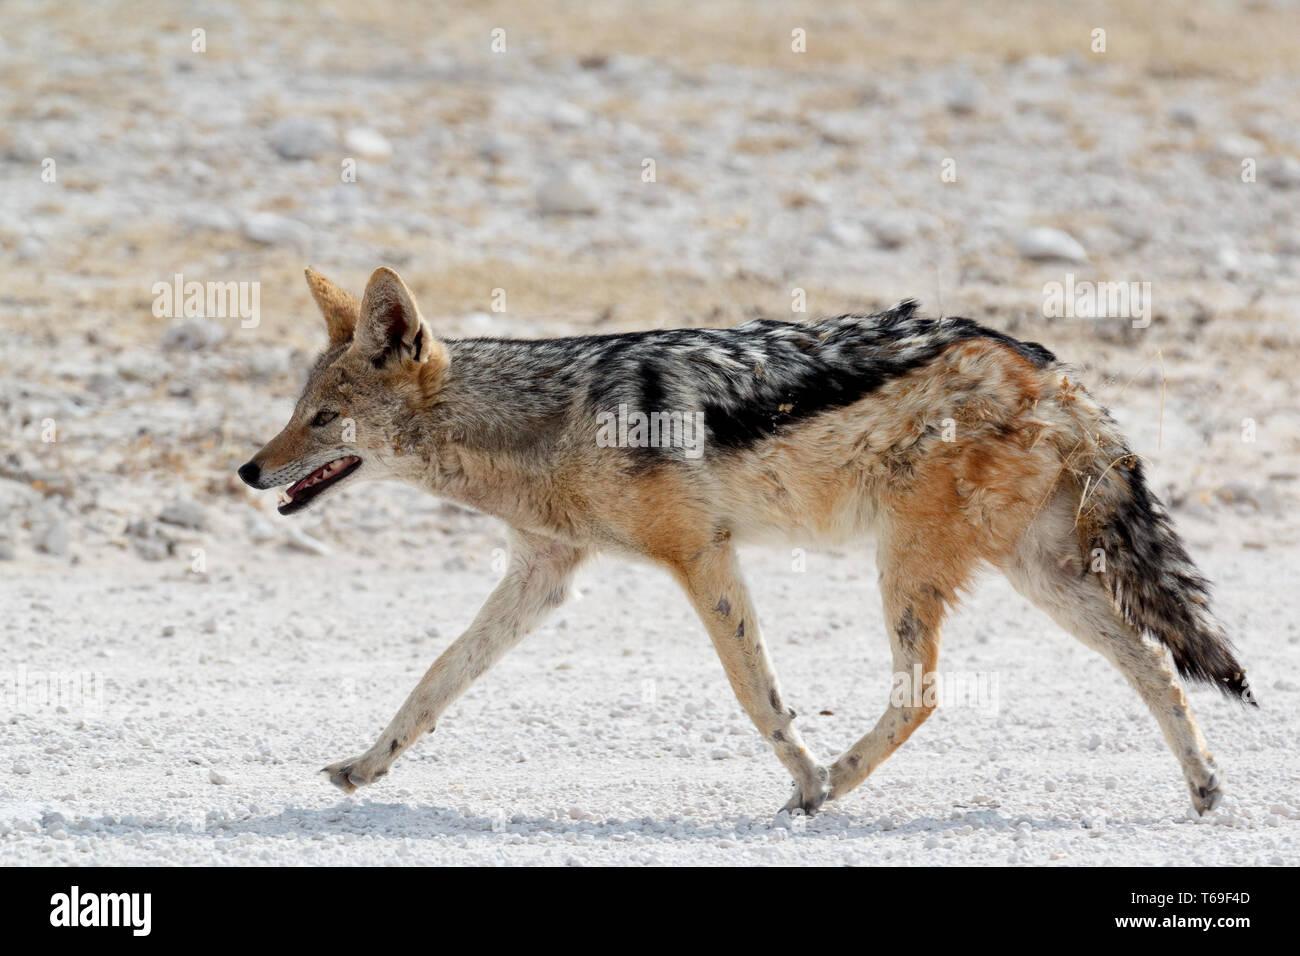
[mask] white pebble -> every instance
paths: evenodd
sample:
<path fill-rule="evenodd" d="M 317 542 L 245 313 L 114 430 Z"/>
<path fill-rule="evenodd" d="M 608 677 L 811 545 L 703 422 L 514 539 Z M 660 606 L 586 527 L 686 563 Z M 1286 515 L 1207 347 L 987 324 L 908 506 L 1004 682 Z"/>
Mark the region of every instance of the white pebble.
<path fill-rule="evenodd" d="M 537 192 L 537 203 L 539 211 L 546 215 L 590 215 L 596 213 L 598 205 L 596 198 L 591 189 L 576 173 L 569 171 L 552 176 L 540 185 Z"/>
<path fill-rule="evenodd" d="M 328 122 L 312 117 L 290 117 L 277 122 L 270 131 L 269 138 L 272 148 L 284 159 L 304 159 L 316 157 L 326 152 L 334 146 L 336 139 L 335 130 Z"/>
<path fill-rule="evenodd" d="M 391 144 L 384 136 L 374 129 L 362 127 L 350 130 L 345 136 L 345 145 L 348 151 L 357 155 L 370 158 L 386 158 L 392 155 L 393 149 Z"/>
<path fill-rule="evenodd" d="M 1035 227 L 1021 234 L 1016 241 L 1017 250 L 1022 257 L 1031 260 L 1062 260 L 1072 262 L 1083 262 L 1087 260 L 1087 255 L 1081 244 L 1066 232 L 1048 227 Z"/>

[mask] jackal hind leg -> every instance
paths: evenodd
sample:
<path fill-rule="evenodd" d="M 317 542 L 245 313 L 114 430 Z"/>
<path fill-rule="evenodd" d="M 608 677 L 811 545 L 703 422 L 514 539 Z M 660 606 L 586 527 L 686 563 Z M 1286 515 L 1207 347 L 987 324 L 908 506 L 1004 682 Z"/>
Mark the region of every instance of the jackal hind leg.
<path fill-rule="evenodd" d="M 951 552 L 939 561 L 911 543 L 883 540 L 878 549 L 879 580 L 892 653 L 894 673 L 889 703 L 873 728 L 831 764 L 831 799 L 840 799 L 860 784 L 915 732 L 934 710 L 941 625 L 949 602 L 967 573 L 966 567 L 957 565 Z"/>
<path fill-rule="evenodd" d="M 505 575 L 479 611 L 469 628 L 434 662 L 372 747 L 362 755 L 329 765 L 320 771 L 347 794 L 384 776 L 398 756 L 423 734 L 433 731 L 440 716 L 468 687 L 529 633 L 550 611 L 565 601 L 571 576 L 585 556 L 585 552 L 564 542 L 515 532 L 511 539 L 510 564 Z"/>
<path fill-rule="evenodd" d="M 672 566 L 708 633 L 739 703 L 765 740 L 771 744 L 778 758 L 794 778 L 795 792 L 784 809 L 790 811 L 798 809 L 811 816 L 829 795 L 829 773 L 810 754 L 793 723 L 796 713 L 784 703 L 776 675 L 761 636 L 757 616 L 739 570 L 734 549 L 724 541 L 704 550 L 695 558 Z"/>
<path fill-rule="evenodd" d="M 1196 811 L 1202 814 L 1218 805 L 1224 791 L 1212 757 L 1164 648 L 1143 636 L 1119 614 L 1096 574 L 1085 572 L 1073 527 L 1074 509 L 1063 495 L 1044 510 L 1020 541 L 1013 557 L 1002 569 L 1012 585 L 1063 628 L 1112 663 L 1139 694 L 1157 722 L 1168 745 L 1180 764 Z"/>

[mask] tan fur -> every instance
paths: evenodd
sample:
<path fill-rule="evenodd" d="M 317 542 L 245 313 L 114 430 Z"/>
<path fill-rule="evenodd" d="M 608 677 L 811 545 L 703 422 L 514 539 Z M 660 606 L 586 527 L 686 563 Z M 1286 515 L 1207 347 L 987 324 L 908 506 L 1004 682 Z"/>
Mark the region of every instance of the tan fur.
<path fill-rule="evenodd" d="M 322 275 L 309 268 L 304 271 L 309 289 L 326 323 L 330 345 L 342 345 L 352 338 L 360 308 L 360 304 L 354 296 L 339 287 Z"/>
<path fill-rule="evenodd" d="M 370 751 L 325 769 L 345 792 L 378 779 L 419 735 L 429 731 L 460 693 L 562 600 L 576 568 L 595 551 L 611 551 L 658 564 L 678 581 L 701 619 L 740 704 L 796 781 L 788 808 L 809 811 L 854 789 L 928 718 L 932 705 L 887 706 L 874 728 L 826 768 L 809 753 L 782 698 L 736 558 L 736 545 L 748 542 L 838 543 L 875 537 L 884 607 L 896 672 L 936 672 L 942 620 L 981 566 L 994 565 L 1068 629 L 1116 663 L 1151 707 L 1182 764 L 1199 809 L 1212 806 L 1219 789 L 1205 745 L 1163 656 L 1119 615 L 1097 581 L 1082 573 L 1088 537 L 1071 524 L 1096 466 L 1076 452 L 1096 434 L 1098 411 L 1081 400 L 1058 369 L 1037 367 L 1003 341 L 979 338 L 959 342 L 851 404 L 816 414 L 736 452 L 694 462 L 648 461 L 632 470 L 624 456 L 596 445 L 589 421 L 537 422 L 554 436 L 537 449 L 529 445 L 533 430 L 505 442 L 488 408 L 446 406 L 458 371 L 451 351 L 434 337 L 403 281 L 389 269 L 375 271 L 360 302 L 308 269 L 308 284 L 326 322 L 331 344 L 286 428 L 254 458 L 268 485 L 292 480 L 342 454 L 360 455 L 367 476 L 399 479 L 499 517 L 511 527 L 512 565 L 471 626 L 432 666 Z M 335 425 L 313 426 L 311 417 L 326 406 L 356 427 L 356 446 L 340 443 Z"/>

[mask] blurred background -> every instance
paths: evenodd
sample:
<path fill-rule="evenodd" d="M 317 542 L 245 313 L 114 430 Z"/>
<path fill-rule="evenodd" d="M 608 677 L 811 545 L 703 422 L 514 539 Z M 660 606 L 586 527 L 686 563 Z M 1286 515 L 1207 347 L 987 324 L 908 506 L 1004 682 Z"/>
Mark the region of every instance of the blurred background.
<path fill-rule="evenodd" d="M 364 487 L 290 525 L 232 474 L 282 424 L 324 334 L 301 277 L 309 263 L 358 294 L 376 265 L 397 267 L 440 335 L 544 336 L 875 310 L 914 296 L 929 314 L 963 315 L 1055 349 L 1113 409 L 1154 464 L 1160 488 L 1212 542 L 1226 536 L 1251 548 L 1294 540 L 1299 420 L 1295 391 L 1300 295 L 1300 30 L 1296 4 L 1267 2 L 975 4 L 953 0 L 872 3 L 672 2 L 616 3 L 250 3 L 5 3 L 0 19 L 0 559 L 67 562 L 97 557 L 187 561 L 192 546 L 244 548 L 250 542 L 311 550 L 362 528 L 362 551 L 478 526 L 478 520 L 405 489 Z M 1044 289 L 1069 275 L 1088 281 L 1150 283 L 1149 322 L 1045 316 Z M 158 298 L 180 276 L 184 282 L 239 284 L 258 313 L 188 314 Z"/>
<path fill-rule="evenodd" d="M 794 862 L 1295 863 L 1300 806 L 1281 783 L 1296 779 L 1298 626 L 1292 578 L 1300 535 L 1300 225 L 1300 10 L 1282 2 L 776 2 L 729 0 L 575 3 L 5 2 L 0 16 L 0 842 L 12 863 Z M 859 794 L 791 840 L 765 817 L 783 801 L 787 778 L 737 706 L 698 623 L 663 574 L 604 558 L 581 576 L 578 596 L 466 695 L 372 796 L 343 800 L 313 771 L 367 745 L 438 651 L 468 622 L 502 570 L 504 535 L 499 524 L 400 485 L 362 484 L 290 520 L 233 472 L 285 422 L 325 332 L 302 278 L 310 264 L 357 294 L 377 265 L 396 267 L 441 336 L 550 336 L 879 310 L 910 296 L 930 315 L 962 315 L 1055 350 L 1122 423 L 1217 593 L 1265 705 L 1255 721 L 1191 691 L 1234 792 L 1211 826 L 1180 826 L 1187 793 L 1142 703 L 1102 659 L 1054 630 L 1001 580 L 986 581 L 946 629 L 943 668 L 998 678 L 1004 713 L 945 707 Z M 834 754 L 877 719 L 891 671 L 867 542 L 857 549 L 745 554 L 770 646 L 813 752 Z M 1052 296 L 1099 282 L 1142 296 L 1099 317 L 1061 314 Z"/>

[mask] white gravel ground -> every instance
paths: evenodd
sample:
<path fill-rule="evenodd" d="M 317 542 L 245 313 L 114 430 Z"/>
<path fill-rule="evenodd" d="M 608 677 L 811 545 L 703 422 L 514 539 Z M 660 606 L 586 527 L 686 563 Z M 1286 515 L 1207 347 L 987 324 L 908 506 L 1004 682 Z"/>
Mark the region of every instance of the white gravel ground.
<path fill-rule="evenodd" d="M 467 622 L 492 583 L 493 534 L 485 522 L 458 544 L 416 547 L 384 559 L 307 555 L 273 547 L 208 556 L 204 575 L 129 560 L 95 566 L 35 561 L 11 569 L 0 602 L 6 658 L 25 661 L 27 690 L 0 735 L 0 851 L 8 864 L 822 864 L 1295 865 L 1300 859 L 1295 668 L 1300 654 L 1292 573 L 1297 550 L 1200 550 L 1264 703 L 1253 713 L 1198 687 L 1192 701 L 1230 787 L 1222 808 L 1195 821 L 1181 777 L 1150 716 L 1115 671 L 1026 605 L 1001 578 L 988 577 L 946 630 L 943 668 L 996 680 L 982 707 L 946 707 L 849 799 L 807 822 L 776 816 L 789 780 L 734 702 L 704 634 L 661 573 L 603 558 L 581 577 L 578 598 L 484 678 L 376 786 L 344 799 L 314 771 L 369 745 L 423 670 Z M 869 554 L 810 553 L 801 574 L 781 551 L 746 555 L 773 655 L 810 747 L 828 758 L 870 728 L 885 700 L 890 668 Z M 96 673 L 102 690 L 46 703 L 38 692 L 39 670 Z"/>
<path fill-rule="evenodd" d="M 231 0 L 187 9 L 136 0 L 67 5 L 27 0 L 0 27 L 0 861 L 6 864 L 775 863 L 1299 864 L 1297 559 L 1300 545 L 1300 416 L 1294 380 L 1300 345 L 1300 44 L 1287 6 L 1257 2 L 969 4 L 824 2 L 795 8 L 733 0 L 542 4 L 492 0 L 438 12 L 401 0 L 340 4 Z M 487 675 L 377 786 L 343 799 L 315 771 L 364 749 L 492 587 L 499 527 L 406 489 L 368 485 L 288 522 L 233 472 L 282 426 L 324 334 L 301 277 L 310 264 L 358 294 L 381 263 L 401 270 L 437 334 L 541 337 L 874 311 L 907 297 L 1053 348 L 1121 422 L 1210 577 L 1264 707 L 1252 713 L 1197 688 L 1192 699 L 1230 790 L 1217 814 L 1196 822 L 1176 763 L 1139 700 L 1116 673 L 992 578 L 949 625 L 942 666 L 998 682 L 985 707 L 946 706 L 862 788 L 802 827 L 777 817 L 789 780 L 733 700 L 705 634 L 663 575 L 608 560 L 586 571 L 583 596 Z M 870 728 L 886 703 L 891 671 L 871 558 L 857 554 L 755 554 L 750 564 L 769 645 L 807 741 L 827 760 Z M 1054 317 L 1047 290 L 1073 280 L 1146 285 L 1147 324 L 1120 308 L 1095 319 Z M 175 278 L 259 291 L 258 319 L 226 307 L 192 315 L 158 301 Z M 82 673 L 93 679 L 61 702 L 41 690 Z M 510 36 L 505 54 L 488 46 L 497 27 Z M 791 29 L 806 30 L 806 52 L 791 49 Z"/>

